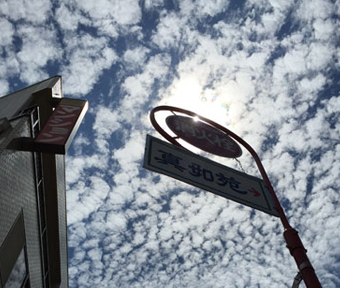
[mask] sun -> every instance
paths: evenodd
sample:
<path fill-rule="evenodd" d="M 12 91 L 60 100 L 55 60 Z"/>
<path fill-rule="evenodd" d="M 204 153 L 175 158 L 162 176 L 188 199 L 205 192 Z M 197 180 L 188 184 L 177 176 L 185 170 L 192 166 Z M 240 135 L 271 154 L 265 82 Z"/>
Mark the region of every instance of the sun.
<path fill-rule="evenodd" d="M 202 85 L 197 77 L 189 75 L 176 80 L 169 91 L 169 96 L 162 100 L 162 105 L 169 105 L 185 109 L 212 120 L 224 126 L 228 126 L 232 123 L 232 119 L 230 119 L 230 107 L 231 103 L 226 94 L 221 95 L 213 88 L 207 88 Z"/>

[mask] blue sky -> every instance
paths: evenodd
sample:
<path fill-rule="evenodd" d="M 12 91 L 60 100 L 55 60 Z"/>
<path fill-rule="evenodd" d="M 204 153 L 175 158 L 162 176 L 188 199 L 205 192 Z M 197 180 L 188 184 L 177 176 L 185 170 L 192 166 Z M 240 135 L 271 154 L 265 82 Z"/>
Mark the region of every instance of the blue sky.
<path fill-rule="evenodd" d="M 145 141 L 147 133 L 160 138 L 151 125 L 147 114 L 157 105 L 170 105 L 188 109 L 214 120 L 241 136 L 254 147 L 262 160 L 292 226 L 298 230 L 323 287 L 340 287 L 340 207 L 339 198 L 340 178 L 340 96 L 339 57 L 340 5 L 338 1 L 316 0 L 294 1 L 261 0 L 239 1 L 217 0 L 210 1 L 114 0 L 83 1 L 3 0 L 0 5 L 0 95 L 4 95 L 57 74 L 63 75 L 63 96 L 89 100 L 90 108 L 66 157 L 70 287 L 211 287 L 291 287 L 297 270 L 282 237 L 282 227 L 276 218 L 142 168 Z M 258 176 L 254 162 L 246 152 L 239 159 L 246 173 Z M 241 169 L 234 160 L 209 157 L 235 169 Z"/>

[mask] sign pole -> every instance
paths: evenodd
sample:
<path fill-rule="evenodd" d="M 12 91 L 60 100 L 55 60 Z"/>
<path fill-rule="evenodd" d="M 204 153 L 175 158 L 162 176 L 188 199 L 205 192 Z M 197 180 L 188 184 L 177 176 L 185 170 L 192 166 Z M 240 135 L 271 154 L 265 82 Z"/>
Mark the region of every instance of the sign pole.
<path fill-rule="evenodd" d="M 276 208 L 278 211 L 280 219 L 284 228 L 283 235 L 290 253 L 293 257 L 305 283 L 307 288 L 320 288 L 322 287 L 318 279 L 313 267 L 310 262 L 306 253 L 307 251 L 304 247 L 302 242 L 296 230 L 290 226 L 289 222 L 279 201 L 269 179 L 265 170 L 257 154 L 253 148 L 249 144 L 232 132 L 225 128 L 221 126 L 220 128 L 227 133 L 245 147 L 253 157 L 255 161 L 263 179 L 267 185 L 270 192 L 274 200 Z"/>
<path fill-rule="evenodd" d="M 150 118 L 151 122 L 158 132 L 171 143 L 177 146 L 181 146 L 177 141 L 162 129 L 155 119 L 155 112 L 160 111 L 174 111 L 186 114 L 193 117 L 197 116 L 205 122 L 222 131 L 245 147 L 254 159 L 261 175 L 269 190 L 272 196 L 282 224 L 284 228 L 283 235 L 290 253 L 293 257 L 300 272 L 307 288 L 322 288 L 314 269 L 309 260 L 306 253 L 307 251 L 304 247 L 302 242 L 296 230 L 290 226 L 289 222 L 279 201 L 273 188 L 266 172 L 259 157 L 253 148 L 245 141 L 233 132 L 213 121 L 201 116 L 199 116 L 194 113 L 184 109 L 168 106 L 158 106 L 151 111 Z"/>

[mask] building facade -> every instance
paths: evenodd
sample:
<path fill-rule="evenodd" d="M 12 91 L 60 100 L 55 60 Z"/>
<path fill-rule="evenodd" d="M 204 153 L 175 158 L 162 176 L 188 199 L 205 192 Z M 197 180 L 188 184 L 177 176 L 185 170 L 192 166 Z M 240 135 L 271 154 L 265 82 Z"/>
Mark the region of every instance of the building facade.
<path fill-rule="evenodd" d="M 62 85 L 60 76 L 56 76 L 16 92 L 0 98 L 0 288 L 33 287 L 33 288 L 68 287 L 67 224 L 66 220 L 65 169 L 65 156 L 52 153 L 43 153 L 26 145 L 23 139 L 35 139 L 50 117 L 62 98 Z"/>

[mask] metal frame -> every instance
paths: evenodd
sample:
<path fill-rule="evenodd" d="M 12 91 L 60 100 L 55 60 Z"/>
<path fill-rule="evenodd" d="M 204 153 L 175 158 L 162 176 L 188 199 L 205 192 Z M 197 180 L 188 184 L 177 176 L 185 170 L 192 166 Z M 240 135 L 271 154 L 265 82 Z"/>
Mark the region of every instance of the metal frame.
<path fill-rule="evenodd" d="M 49 287 L 49 265 L 47 231 L 47 225 L 45 201 L 45 191 L 43 178 L 43 169 L 42 156 L 40 152 L 33 152 L 34 166 L 35 181 L 36 189 L 37 209 L 39 220 L 39 235 L 41 259 L 41 264 L 43 283 L 43 287 Z M 36 106 L 29 109 L 30 113 L 29 112 L 30 117 L 31 129 L 31 137 L 34 138 L 37 136 L 40 131 L 40 121 L 39 106 Z"/>
<path fill-rule="evenodd" d="M 174 145 L 182 147 L 176 140 L 175 137 L 171 137 L 157 122 L 155 118 L 155 113 L 161 111 L 169 111 L 173 113 L 173 111 L 185 114 L 199 119 L 222 131 L 235 140 L 240 144 L 251 154 L 255 161 L 259 171 L 269 190 L 272 196 L 282 224 L 284 229 L 283 235 L 290 253 L 293 257 L 305 283 L 307 288 L 321 288 L 321 285 L 309 260 L 306 253 L 307 251 L 304 247 L 297 231 L 291 227 L 277 196 L 273 188 L 266 172 L 259 157 L 253 148 L 245 141 L 240 137 L 228 129 L 213 121 L 188 110 L 171 106 L 164 106 L 155 107 L 150 113 L 150 120 L 155 129 L 167 140 Z"/>

